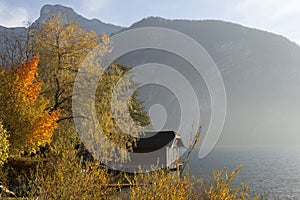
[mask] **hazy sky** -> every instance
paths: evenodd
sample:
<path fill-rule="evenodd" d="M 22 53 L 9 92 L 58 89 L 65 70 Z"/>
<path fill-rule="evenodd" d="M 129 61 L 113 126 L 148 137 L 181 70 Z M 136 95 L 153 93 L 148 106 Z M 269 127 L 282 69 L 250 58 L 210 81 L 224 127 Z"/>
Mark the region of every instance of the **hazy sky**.
<path fill-rule="evenodd" d="M 129 26 L 133 23 L 145 17 L 152 16 L 159 16 L 172 19 L 176 18 L 185 19 L 219 19 L 238 23 L 243 25 L 265 30 L 283 35 L 294 41 L 300 43 L 300 0 L 225 0 L 221 1 L 217 0 L 189 0 L 185 1 L 181 0 L 130 0 L 126 1 L 122 0 L 64 0 L 60 1 L 34 0 L 0 0 L 0 25 L 9 27 L 18 26 L 24 26 L 24 21 L 35 20 L 39 15 L 39 10 L 45 4 L 60 4 L 71 7 L 80 14 L 88 18 L 97 18 L 104 22 L 116 24 L 124 26 Z"/>

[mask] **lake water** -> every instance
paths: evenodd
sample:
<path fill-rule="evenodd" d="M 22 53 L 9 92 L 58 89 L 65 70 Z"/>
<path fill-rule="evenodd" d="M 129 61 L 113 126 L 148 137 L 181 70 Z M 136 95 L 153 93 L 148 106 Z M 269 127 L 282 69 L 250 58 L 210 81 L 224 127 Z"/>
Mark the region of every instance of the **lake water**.
<path fill-rule="evenodd" d="M 255 148 L 257 149 L 243 148 L 215 148 L 205 159 L 199 159 L 197 149 L 192 154 L 188 166 L 191 175 L 198 177 L 201 177 L 207 180 L 211 180 L 211 169 L 224 169 L 225 165 L 230 170 L 236 169 L 240 165 L 244 166 L 238 175 L 234 184 L 238 184 L 243 182 L 251 188 L 250 194 L 265 192 L 272 194 L 282 199 L 292 197 L 295 199 L 300 199 L 300 149 L 292 148 L 279 149 Z"/>

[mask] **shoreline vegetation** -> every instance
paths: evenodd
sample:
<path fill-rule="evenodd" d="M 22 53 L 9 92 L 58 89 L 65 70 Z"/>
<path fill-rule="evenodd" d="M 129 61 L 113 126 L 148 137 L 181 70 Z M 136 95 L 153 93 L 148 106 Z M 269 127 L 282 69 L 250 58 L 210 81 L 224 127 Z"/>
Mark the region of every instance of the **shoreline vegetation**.
<path fill-rule="evenodd" d="M 150 199 L 156 200 L 163 199 L 204 199 L 218 200 L 269 199 L 262 196 L 254 197 L 249 197 L 248 193 L 249 187 L 242 183 L 239 187 L 230 185 L 242 167 L 230 172 L 226 169 L 212 172 L 213 182 L 207 183 L 203 180 L 192 177 L 186 172 L 181 174 L 179 169 L 174 172 L 164 169 L 146 173 L 135 174 L 115 173 L 104 167 L 90 156 L 77 134 L 72 113 L 72 95 L 75 78 L 81 64 L 89 52 L 101 42 L 101 56 L 109 53 L 111 44 L 108 36 L 104 35 L 98 36 L 92 31 L 86 31 L 80 28 L 76 21 L 66 21 L 63 15 L 52 15 L 41 24 L 31 24 L 26 29 L 27 36 L 22 38 L 6 34 L 4 42 L 6 48 L 1 50 L 0 61 L 0 165 L 0 194 L 1 199 L 37 199 L 41 200 L 56 199 Z M 117 145 L 130 151 L 136 143 L 135 137 L 130 136 L 119 129 L 114 119 L 110 108 L 112 95 L 114 87 L 122 75 L 128 71 L 129 67 L 118 65 L 112 65 L 104 74 L 99 83 L 96 93 L 96 103 L 97 117 L 106 136 Z M 144 126 L 149 125 L 150 120 L 143 107 L 143 102 L 137 99 L 138 94 L 134 93 L 129 100 L 131 116 L 137 124 Z M 127 151 L 116 151 L 106 143 L 100 143 L 107 146 L 109 150 L 104 153 L 104 160 L 109 161 L 117 157 L 121 163 L 129 159 Z M 128 132 L 136 136 L 142 131 L 126 121 L 123 121 Z M 137 83 L 131 80 L 125 87 L 129 88 Z M 121 103 L 117 106 L 123 107 L 127 105 Z M 126 184 L 127 188 L 121 188 L 122 184 Z"/>
<path fill-rule="evenodd" d="M 61 157 L 51 156 L 47 158 L 43 158 L 39 156 L 18 158 L 12 159 L 7 162 L 2 171 L 1 178 L 3 184 L 6 178 L 7 183 L 14 185 L 14 188 L 9 186 L 5 188 L 15 191 L 11 193 L 2 191 L 2 199 L 6 196 L 11 198 L 42 199 L 216 199 L 254 199 L 247 196 L 248 187 L 243 184 L 239 187 L 230 186 L 236 175 L 241 168 L 229 173 L 228 170 L 217 171 L 213 171 L 214 182 L 209 184 L 204 182 L 189 175 L 188 172 L 180 176 L 178 171 L 171 172 L 167 169 L 139 174 L 131 174 L 110 172 L 105 168 L 99 168 L 99 163 L 96 161 L 83 162 L 82 158 L 77 157 L 77 152 L 65 149 L 60 153 Z M 126 183 L 126 187 L 121 186 Z"/>
<path fill-rule="evenodd" d="M 249 187 L 243 183 L 239 186 L 231 185 L 236 176 L 242 168 L 242 166 L 232 172 L 226 169 L 218 171 L 212 170 L 213 181 L 209 182 L 189 175 L 188 171 L 181 176 L 178 175 L 178 171 L 171 172 L 166 169 L 147 173 L 135 174 L 118 173 L 109 171 L 109 169 L 99 167 L 99 162 L 93 161 L 86 162 L 77 156 L 77 150 L 71 151 L 65 149 L 60 153 L 61 158 L 53 155 L 46 158 L 37 155 L 33 157 L 11 158 L 3 167 L 1 173 L 1 199 L 106 199 L 184 199 L 207 200 L 238 199 L 242 200 L 251 199 L 280 199 L 280 198 L 268 193 L 252 195 L 248 193 Z M 3 188 L 7 189 L 6 193 Z M 125 183 L 125 187 L 121 186 Z"/>

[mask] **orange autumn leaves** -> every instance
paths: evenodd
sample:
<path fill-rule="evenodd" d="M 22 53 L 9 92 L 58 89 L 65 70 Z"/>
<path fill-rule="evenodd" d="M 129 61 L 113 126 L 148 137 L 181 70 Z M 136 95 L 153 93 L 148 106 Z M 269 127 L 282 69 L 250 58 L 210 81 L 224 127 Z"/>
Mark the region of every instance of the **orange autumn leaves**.
<path fill-rule="evenodd" d="M 15 89 L 19 91 L 23 96 L 25 100 L 35 102 L 40 92 L 41 87 L 43 83 L 42 81 L 37 81 L 36 78 L 38 75 L 38 68 L 39 56 L 34 56 L 30 61 L 26 63 L 21 65 L 21 66 L 16 68 L 16 75 L 18 76 L 18 80 L 15 84 Z"/>
<path fill-rule="evenodd" d="M 38 145 L 38 146 L 42 146 L 46 144 L 51 142 L 52 134 L 57 125 L 56 121 L 57 121 L 59 117 L 59 112 L 57 111 L 56 111 L 49 113 L 47 112 L 43 115 L 38 118 L 35 123 L 35 129 L 31 138 L 29 138 L 30 141 Z"/>
<path fill-rule="evenodd" d="M 21 151 L 34 152 L 41 146 L 43 146 L 51 142 L 53 132 L 57 126 L 56 122 L 59 118 L 59 111 L 47 112 L 46 109 L 48 102 L 40 93 L 43 82 L 37 80 L 38 76 L 38 68 L 39 56 L 35 56 L 31 60 L 24 64 L 11 70 L 2 70 L 0 76 L 1 85 L 0 92 L 0 118 L 2 119 L 4 128 L 8 131 L 11 151 L 16 153 Z"/>
<path fill-rule="evenodd" d="M 43 83 L 42 81 L 37 81 L 36 78 L 38 75 L 38 68 L 39 56 L 35 56 L 28 62 L 22 65 L 16 69 L 16 73 L 18 77 L 18 81 L 16 82 L 15 87 L 18 90 L 25 101 L 35 102 L 40 94 L 41 87 Z M 35 128 L 31 137 L 27 138 L 31 143 L 35 143 L 39 145 L 43 145 L 46 143 L 50 143 L 51 141 L 52 134 L 54 130 L 57 126 L 56 122 L 59 117 L 59 112 L 55 111 L 50 113 L 46 112 L 38 118 L 35 122 Z"/>

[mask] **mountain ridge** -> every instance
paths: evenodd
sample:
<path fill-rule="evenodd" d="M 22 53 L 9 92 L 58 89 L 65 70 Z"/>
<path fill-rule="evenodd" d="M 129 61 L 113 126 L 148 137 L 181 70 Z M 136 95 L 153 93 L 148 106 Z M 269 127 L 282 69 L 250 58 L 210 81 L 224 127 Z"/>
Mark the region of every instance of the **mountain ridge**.
<path fill-rule="evenodd" d="M 197 23 L 206 22 L 221 23 L 234 26 L 245 28 L 247 28 L 251 30 L 264 32 L 264 33 L 273 35 L 285 38 L 286 40 L 299 46 L 299 44 L 283 35 L 269 31 L 260 29 L 254 27 L 250 27 L 237 23 L 228 21 L 213 19 L 169 19 L 158 16 L 149 16 L 142 19 L 138 21 L 131 23 L 133 24 L 128 27 L 124 27 L 119 25 L 117 25 L 110 23 L 102 22 L 100 19 L 94 18 L 89 19 L 74 11 L 74 9 L 70 7 L 59 4 L 44 4 L 40 10 L 40 14 L 39 18 L 34 21 L 40 21 L 38 20 L 44 19 L 50 14 L 57 14 L 61 13 L 72 16 L 71 18 L 75 20 L 77 20 L 85 22 L 90 22 L 94 25 L 101 24 L 113 27 L 115 28 L 114 32 L 110 32 L 109 34 L 113 33 L 117 33 L 123 29 L 127 29 L 135 27 L 137 24 L 142 23 L 145 21 L 152 20 L 162 20 L 164 21 L 173 23 L 180 22 L 190 23 L 197 22 Z M 24 28 L 22 27 L 7 27 L 0 25 L 0 29 L 7 29 Z M 90 25 L 89 27 L 82 27 L 91 29 Z M 96 30 L 97 34 L 100 34 L 98 30 L 98 33 Z M 81 19 L 83 18 L 84 20 Z"/>
<path fill-rule="evenodd" d="M 34 22 L 37 23 L 41 23 L 42 21 L 47 19 L 49 15 L 53 14 L 57 15 L 60 14 L 65 15 L 66 19 L 69 20 L 76 20 L 81 28 L 85 29 L 86 30 L 93 30 L 99 35 L 103 33 L 109 34 L 119 31 L 125 27 L 118 26 L 109 23 L 105 23 L 98 19 L 92 18 L 94 19 L 88 19 L 77 13 L 70 7 L 68 7 L 57 4 L 53 5 L 47 4 L 41 8 L 40 13 L 40 17 Z"/>
<path fill-rule="evenodd" d="M 235 27 L 241 28 L 245 28 L 250 30 L 264 32 L 262 33 L 269 34 L 275 36 L 281 37 L 287 40 L 288 41 L 293 43 L 298 46 L 300 45 L 296 42 L 292 40 L 281 34 L 275 33 L 270 31 L 264 30 L 258 28 L 246 26 L 238 23 L 223 20 L 215 19 L 170 19 L 158 16 L 148 16 L 136 22 L 135 22 L 130 26 L 124 29 L 128 29 L 136 27 L 137 25 L 146 21 L 153 20 L 160 21 L 164 21 L 167 23 L 174 23 L 178 22 L 189 23 L 201 23 L 205 22 L 220 23 L 229 25 Z"/>

